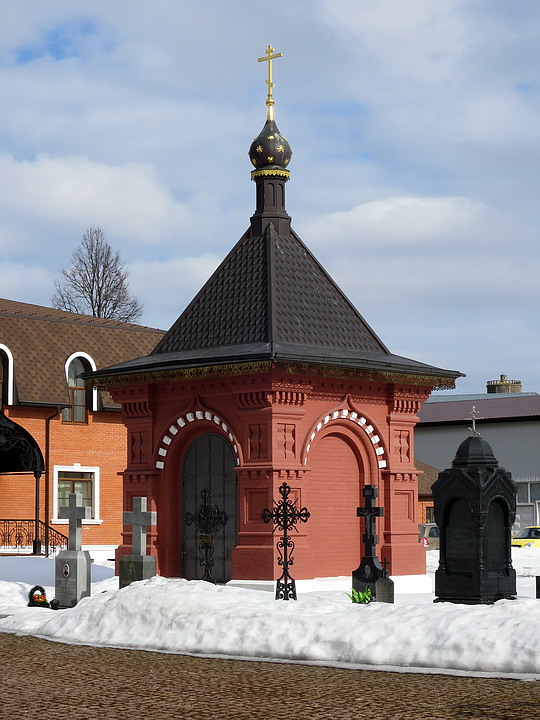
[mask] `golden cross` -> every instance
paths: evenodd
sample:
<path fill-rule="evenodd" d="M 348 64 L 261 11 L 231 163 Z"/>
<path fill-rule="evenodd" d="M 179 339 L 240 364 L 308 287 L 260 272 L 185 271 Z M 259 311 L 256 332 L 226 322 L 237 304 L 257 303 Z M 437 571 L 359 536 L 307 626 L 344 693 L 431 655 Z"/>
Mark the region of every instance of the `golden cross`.
<path fill-rule="evenodd" d="M 267 116 L 268 120 L 274 120 L 274 114 L 273 110 L 274 102 L 272 90 L 275 85 L 272 81 L 272 61 L 277 58 L 283 56 L 283 53 L 275 53 L 274 48 L 270 45 L 268 45 L 265 57 L 259 58 L 256 60 L 259 62 L 268 61 L 268 79 L 265 81 L 268 86 L 268 94 L 266 104 L 268 109 Z"/>

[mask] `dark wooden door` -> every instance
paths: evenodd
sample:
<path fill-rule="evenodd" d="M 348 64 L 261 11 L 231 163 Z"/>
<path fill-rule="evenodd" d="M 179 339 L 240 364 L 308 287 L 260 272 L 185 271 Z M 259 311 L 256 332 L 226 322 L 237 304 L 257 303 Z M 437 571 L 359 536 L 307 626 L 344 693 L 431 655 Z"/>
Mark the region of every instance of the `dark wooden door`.
<path fill-rule="evenodd" d="M 235 457 L 231 446 L 219 434 L 207 433 L 196 439 L 189 448 L 185 457 L 182 476 L 182 575 L 187 579 L 203 579 L 204 569 L 201 565 L 200 532 L 193 522 L 190 526 L 183 520 L 187 512 L 195 516 L 197 509 L 203 501 L 201 495 L 204 488 L 208 488 L 210 492 L 210 504 L 225 512 L 228 517 L 226 524 L 221 526 L 213 533 L 214 551 L 213 558 L 214 564 L 211 570 L 214 580 L 219 583 L 224 583 L 232 578 L 232 553 L 237 541 L 237 500 L 235 464 Z"/>

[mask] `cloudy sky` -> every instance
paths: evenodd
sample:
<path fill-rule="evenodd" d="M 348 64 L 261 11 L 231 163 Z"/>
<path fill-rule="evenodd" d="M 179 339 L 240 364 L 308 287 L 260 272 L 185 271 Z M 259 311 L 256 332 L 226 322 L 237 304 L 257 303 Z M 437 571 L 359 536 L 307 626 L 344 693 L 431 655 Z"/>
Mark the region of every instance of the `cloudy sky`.
<path fill-rule="evenodd" d="M 504 373 L 523 382 L 525 391 L 540 391 L 540 2 L 533 0 L 291 0 L 271 5 L 260 0 L 0 0 L 0 296 L 49 306 L 56 279 L 89 226 L 99 226 L 128 265 L 131 289 L 144 305 L 143 323 L 167 329 L 248 226 L 255 202 L 247 149 L 265 122 L 266 66 L 256 62 L 270 43 L 285 56 L 274 63 L 276 121 L 294 149 L 286 204 L 296 230 L 393 353 L 467 373 L 457 386 L 457 392 L 483 392 L 487 381 Z"/>

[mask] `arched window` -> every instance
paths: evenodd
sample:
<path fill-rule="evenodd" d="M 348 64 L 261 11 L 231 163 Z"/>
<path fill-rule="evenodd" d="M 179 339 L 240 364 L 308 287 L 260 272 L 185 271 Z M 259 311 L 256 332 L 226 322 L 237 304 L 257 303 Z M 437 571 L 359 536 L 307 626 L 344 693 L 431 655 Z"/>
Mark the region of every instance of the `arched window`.
<path fill-rule="evenodd" d="M 13 355 L 7 346 L 0 344 L 0 409 L 5 406 L 13 404 Z"/>
<path fill-rule="evenodd" d="M 0 349 L 0 409 L 7 405 L 8 377 L 8 366 L 7 357 L 4 351 Z"/>
<path fill-rule="evenodd" d="M 64 422 L 85 423 L 87 419 L 86 413 L 87 409 L 92 409 L 92 390 L 86 388 L 84 380 L 80 375 L 93 369 L 87 359 L 78 355 L 71 358 L 66 365 L 67 378 L 70 406 L 63 409 L 62 414 L 62 419 Z"/>

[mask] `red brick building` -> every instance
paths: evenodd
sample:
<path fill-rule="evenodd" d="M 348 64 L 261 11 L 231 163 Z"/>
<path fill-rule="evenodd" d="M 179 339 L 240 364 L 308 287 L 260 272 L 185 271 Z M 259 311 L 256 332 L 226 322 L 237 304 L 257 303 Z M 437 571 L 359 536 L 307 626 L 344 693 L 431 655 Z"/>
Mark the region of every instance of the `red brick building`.
<path fill-rule="evenodd" d="M 67 520 L 58 519 L 58 508 L 66 503 L 69 492 L 81 492 L 85 503 L 92 508 L 92 518 L 83 522 L 83 544 L 95 554 L 112 556 L 121 539 L 122 515 L 122 480 L 119 474 L 126 467 L 126 434 L 119 407 L 106 392 L 86 388 L 79 374 L 149 352 L 163 335 L 162 331 L 130 324 L 90 317 L 0 298 L 0 408 L 6 416 L 30 432 L 40 446 L 45 462 L 45 470 L 40 481 L 40 536 L 44 540 L 45 525 L 66 534 Z M 17 544 L 32 545 L 35 504 L 35 486 L 33 475 L 2 475 L 0 467 L 0 545 L 5 552 Z M 31 520 L 30 524 L 18 523 L 19 543 L 15 542 L 14 525 L 8 521 Z"/>
<path fill-rule="evenodd" d="M 149 509 L 157 510 L 158 526 L 148 529 L 149 549 L 157 558 L 158 573 L 167 576 L 202 577 L 198 556 L 200 537 L 190 518 L 201 503 L 202 490 L 210 489 L 211 505 L 228 513 L 228 522 L 215 533 L 214 577 L 219 581 L 274 578 L 279 571 L 273 530 L 262 521 L 261 512 L 279 498 L 278 487 L 286 480 L 300 505 L 308 508 L 312 516 L 295 537 L 294 578 L 347 575 L 358 566 L 361 552 L 360 523 L 356 515 L 364 484 L 376 484 L 385 515 L 379 522 L 380 551 L 393 575 L 425 572 L 425 552 L 417 543 L 418 472 L 414 464 L 413 430 L 420 405 L 435 386 L 452 387 L 458 374 L 391 354 L 295 233 L 285 207 L 285 184 L 289 177 L 290 146 L 276 126 L 269 108 L 269 119 L 249 150 L 256 190 L 256 208 L 247 231 L 150 355 L 92 373 L 92 383 L 109 391 L 124 410 L 128 435 L 128 465 L 124 477 L 124 508 L 131 509 L 133 496 L 147 496 Z M 127 526 L 118 556 L 130 551 L 130 534 Z"/>

